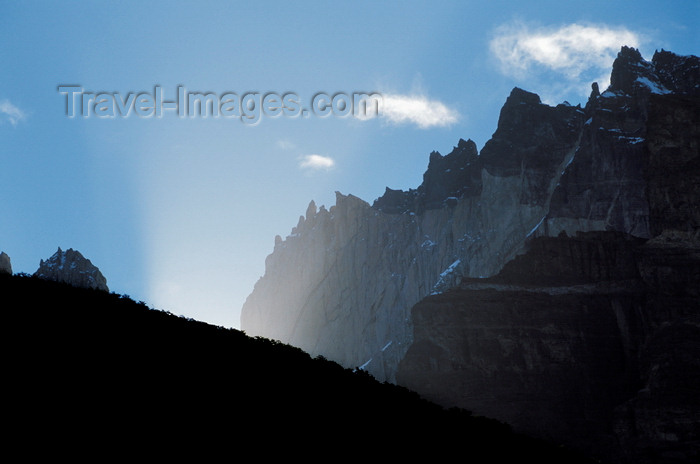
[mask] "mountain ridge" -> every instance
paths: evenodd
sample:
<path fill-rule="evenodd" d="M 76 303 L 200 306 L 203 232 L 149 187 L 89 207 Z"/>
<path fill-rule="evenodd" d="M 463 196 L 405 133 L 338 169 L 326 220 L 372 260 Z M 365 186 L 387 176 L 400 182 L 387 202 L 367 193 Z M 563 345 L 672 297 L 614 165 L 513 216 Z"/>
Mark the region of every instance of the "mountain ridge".
<path fill-rule="evenodd" d="M 345 365 L 364 365 L 371 357 L 375 360 L 368 367 L 377 378 L 391 380 L 404 346 L 410 345 L 410 325 L 400 329 L 397 322 L 411 319 L 408 310 L 398 310 L 395 306 L 411 306 L 425 296 L 457 284 L 460 278 L 495 275 L 508 261 L 520 253 L 527 239 L 542 234 L 556 236 L 563 231 L 573 236 L 577 231 L 617 230 L 648 238 L 664 229 L 663 205 L 649 206 L 645 189 L 664 178 L 645 179 L 646 142 L 642 142 L 649 104 L 657 108 L 675 97 L 696 98 L 700 89 L 696 83 L 678 86 L 678 93 L 654 94 L 653 89 L 629 77 L 635 71 L 647 76 L 653 66 L 644 61 L 637 50 L 623 46 L 613 68 L 613 84 L 601 94 L 593 92 L 585 108 L 562 104 L 553 107 L 542 103 L 537 95 L 515 87 L 502 109 L 497 130 L 477 156 L 475 143 L 461 140 L 447 157 L 433 151 L 422 185 L 406 192 L 389 189 L 371 205 L 355 196 L 336 194 L 336 205 L 306 215 L 286 240 L 278 239 L 273 252 L 266 260 L 266 270 L 242 307 L 241 328 L 290 343 L 313 353 L 327 355 Z M 680 57 L 661 51 L 655 55 L 667 86 L 685 76 L 698 77 L 686 68 L 696 68 L 698 57 Z M 335 317 L 358 307 L 373 308 L 340 324 Z M 369 292 L 374 295 L 345 303 L 333 296 L 344 292 L 350 295 Z M 395 354 L 377 362 L 378 350 L 391 340 Z M 321 341 L 323 320 L 336 327 L 326 341 Z M 360 283 L 363 272 L 381 280 L 381 284 Z M 357 268 L 351 275 L 331 277 L 340 268 Z M 386 328 L 372 327 L 378 315 L 386 320 Z M 352 238 L 361 231 L 373 248 Z M 357 346 L 372 339 L 372 350 Z M 348 352 L 332 346 L 334 340 L 348 348 Z M 387 255 L 379 262 L 366 254 Z M 343 327 L 351 329 L 356 335 L 343 334 Z M 685 233 L 691 233 L 694 226 L 686 223 Z M 328 305 L 345 309 L 328 312 Z M 358 247 L 359 257 L 347 250 Z M 683 133 L 684 125 L 672 130 Z M 625 88 L 635 95 L 622 94 Z"/>
<path fill-rule="evenodd" d="M 315 204 L 287 239 L 276 239 L 274 251 L 266 258 L 265 272 L 242 307 L 241 327 L 247 331 L 283 341 L 349 366 L 361 366 L 378 379 L 396 383 L 398 368 L 416 342 L 415 305 L 459 289 L 464 282 L 496 276 L 509 263 L 526 252 L 532 241 L 541 238 L 575 237 L 580 233 L 620 233 L 632 238 L 662 244 L 645 262 L 655 270 L 646 272 L 663 281 L 668 270 L 659 257 L 681 243 L 690 261 L 700 239 L 700 160 L 698 156 L 700 92 L 700 58 L 693 56 L 681 56 L 661 50 L 647 63 L 636 48 L 622 47 L 612 68 L 610 86 L 602 92 L 595 83 L 586 106 L 545 105 L 536 94 L 515 87 L 501 109 L 497 129 L 479 153 L 473 141 L 461 139 L 449 155 L 432 152 L 420 187 L 406 191 L 388 189 L 371 205 L 355 196 L 336 193 L 336 205 L 316 211 Z M 579 266 L 582 255 L 572 255 L 571 266 Z M 694 272 L 690 279 L 679 285 L 693 285 Z M 626 330 L 620 325 L 618 336 L 622 337 Z"/>
<path fill-rule="evenodd" d="M 237 453 L 255 453 L 266 459 L 281 460 L 297 454 L 328 453 L 324 459 L 392 433 L 412 442 L 410 446 L 373 449 L 373 456 L 390 458 L 415 456 L 416 452 L 439 459 L 459 452 L 477 460 L 514 459 L 519 455 L 552 464 L 565 460 L 582 464 L 593 462 L 561 446 L 513 432 L 508 425 L 455 408 L 445 409 L 400 386 L 379 383 L 363 371 L 351 371 L 321 357 L 313 358 L 298 348 L 154 309 L 126 296 L 25 275 L 0 274 L 0 290 L 8 302 L 3 308 L 2 341 L 7 357 L 4 367 L 5 385 L 3 420 L 8 425 L 5 440 L 8 449 L 26 453 L 30 446 L 34 457 L 83 456 L 92 460 L 96 454 L 133 458 L 133 454 L 156 459 L 175 457 L 197 460 L 222 459 Z"/>

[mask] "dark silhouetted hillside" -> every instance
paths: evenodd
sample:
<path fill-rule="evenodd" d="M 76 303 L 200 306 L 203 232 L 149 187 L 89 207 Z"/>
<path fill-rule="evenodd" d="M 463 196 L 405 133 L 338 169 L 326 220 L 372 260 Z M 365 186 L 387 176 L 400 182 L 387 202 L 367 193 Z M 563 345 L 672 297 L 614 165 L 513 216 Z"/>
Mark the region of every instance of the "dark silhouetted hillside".
<path fill-rule="evenodd" d="M 128 297 L 97 290 L 83 289 L 27 276 L 1 275 L 4 400 L 5 442 L 33 456 L 115 457 L 127 455 L 145 457 L 200 456 L 236 457 L 244 454 L 276 462 L 282 457 L 332 461 L 354 455 L 376 457 L 425 457 L 436 463 L 456 453 L 466 462 L 519 462 L 527 458 L 536 462 L 580 462 L 561 448 L 513 434 L 507 426 L 493 420 L 474 417 L 462 410 L 444 410 L 402 387 L 379 382 L 364 372 L 347 369 L 322 358 L 312 358 L 298 348 L 155 310 Z"/>

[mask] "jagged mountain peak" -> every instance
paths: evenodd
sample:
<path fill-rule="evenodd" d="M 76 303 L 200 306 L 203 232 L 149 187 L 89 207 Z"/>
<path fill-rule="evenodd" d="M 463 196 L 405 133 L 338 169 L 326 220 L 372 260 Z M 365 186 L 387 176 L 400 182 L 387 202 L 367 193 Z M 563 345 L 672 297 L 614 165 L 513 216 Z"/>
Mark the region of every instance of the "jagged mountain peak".
<path fill-rule="evenodd" d="M 506 101 L 506 105 L 513 104 L 527 104 L 536 105 L 542 103 L 540 98 L 537 94 L 523 89 L 518 87 L 514 87 Z"/>
<path fill-rule="evenodd" d="M 77 287 L 90 288 L 109 291 L 106 279 L 102 274 L 98 267 L 93 264 L 78 251 L 71 248 L 64 251 L 59 245 L 57 250 L 51 257 L 46 260 L 40 260 L 40 264 L 34 276 L 44 279 L 67 283 Z"/>
<path fill-rule="evenodd" d="M 305 217 L 307 221 L 308 220 L 312 219 L 316 214 L 317 212 L 317 208 L 316 204 L 314 200 L 311 200 L 307 208 Z"/>
<path fill-rule="evenodd" d="M 670 89 L 675 93 L 698 96 L 700 93 L 700 57 L 692 55 L 679 55 L 662 49 L 661 51 L 656 51 L 652 59 L 652 63 L 660 81 L 666 88 Z"/>
<path fill-rule="evenodd" d="M 353 206 L 357 206 L 362 207 L 369 206 L 365 201 L 358 197 L 352 194 L 347 194 L 345 195 L 338 191 L 336 191 L 335 194 L 336 198 L 336 202 L 335 206 L 336 208 Z"/>
<path fill-rule="evenodd" d="M 613 64 L 609 88 L 603 93 L 602 97 L 619 96 L 645 96 L 651 94 L 669 94 L 700 95 L 700 59 L 694 55 L 684 56 L 663 50 L 655 52 L 651 61 L 645 60 L 639 50 L 631 47 L 622 47 L 622 48 Z M 592 94 L 591 98 L 598 97 Z"/>
<path fill-rule="evenodd" d="M 443 156 L 437 151 L 430 152 L 427 170 L 423 173 L 423 183 L 416 189 L 410 189 L 406 191 L 392 189 L 387 186 L 383 195 L 375 200 L 372 207 L 386 213 L 394 214 L 403 213 L 421 213 L 428 210 L 441 208 L 446 205 L 453 204 L 457 199 L 478 195 L 481 189 L 480 174 L 481 166 L 478 149 L 475 142 L 471 139 L 465 140 L 461 138 L 449 154 Z"/>
<path fill-rule="evenodd" d="M 664 94 L 671 92 L 660 81 L 655 71 L 653 64 L 645 60 L 637 49 L 629 47 L 622 47 L 622 48 L 613 64 L 608 91 L 618 94 L 633 95 L 652 92 Z"/>
<path fill-rule="evenodd" d="M 460 138 L 457 145 L 453 147 L 453 150 L 447 155 L 443 156 L 437 151 L 430 152 L 428 169 L 430 169 L 433 163 L 437 163 L 446 158 L 454 159 L 461 156 L 465 156 L 468 158 L 478 156 L 478 150 L 475 142 L 470 139 L 466 140 Z"/>

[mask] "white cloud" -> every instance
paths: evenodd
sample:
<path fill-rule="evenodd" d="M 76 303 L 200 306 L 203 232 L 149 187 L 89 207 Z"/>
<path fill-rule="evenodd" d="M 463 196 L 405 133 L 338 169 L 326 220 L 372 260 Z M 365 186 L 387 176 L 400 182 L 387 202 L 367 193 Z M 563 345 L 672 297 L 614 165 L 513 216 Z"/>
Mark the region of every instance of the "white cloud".
<path fill-rule="evenodd" d="M 440 101 L 435 100 L 431 100 L 424 96 L 414 95 L 384 94 L 382 99 L 380 115 L 385 118 L 390 122 L 396 124 L 404 124 L 409 123 L 416 124 L 419 128 L 424 129 L 432 127 L 440 127 L 452 125 L 459 120 L 459 116 L 458 112 L 448 107 Z"/>
<path fill-rule="evenodd" d="M 335 161 L 329 157 L 316 154 L 308 154 L 300 157 L 300 162 L 299 166 L 304 169 L 309 169 L 313 170 L 326 169 L 326 170 L 331 168 L 335 165 Z"/>
<path fill-rule="evenodd" d="M 2 100 L 0 103 L 0 113 L 5 118 L 14 126 L 20 121 L 25 119 L 26 117 L 25 113 L 11 103 L 7 100 Z"/>
<path fill-rule="evenodd" d="M 534 28 L 521 23 L 513 23 L 499 27 L 490 43 L 490 50 L 498 60 L 503 73 L 518 79 L 525 79 L 537 73 L 552 72 L 569 82 L 569 86 L 585 81 L 581 89 L 590 90 L 591 79 L 600 79 L 603 75 L 603 81 L 598 80 L 601 88 L 605 89 L 612 64 L 623 45 L 638 48 L 643 40 L 642 36 L 623 27 L 613 27 L 606 25 L 591 25 L 571 24 L 555 28 Z"/>

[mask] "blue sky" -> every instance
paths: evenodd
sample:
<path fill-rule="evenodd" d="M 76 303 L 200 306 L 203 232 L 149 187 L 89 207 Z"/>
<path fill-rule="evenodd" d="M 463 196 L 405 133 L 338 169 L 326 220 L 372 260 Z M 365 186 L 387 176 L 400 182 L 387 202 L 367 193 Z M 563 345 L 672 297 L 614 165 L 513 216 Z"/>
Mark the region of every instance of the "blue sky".
<path fill-rule="evenodd" d="M 660 48 L 683 54 L 700 54 L 700 2 L 694 1 L 610 1 L 566 2 L 467 1 L 431 2 L 245 2 L 38 1 L 0 2 L 0 249 L 10 254 L 14 271 L 31 273 L 59 247 L 78 249 L 104 272 L 111 290 L 146 302 L 149 306 L 228 327 L 239 327 L 240 307 L 263 272 L 265 257 L 272 251 L 275 235 L 287 236 L 310 201 L 331 207 L 337 190 L 373 202 L 387 187 L 405 189 L 418 187 L 432 149 L 447 155 L 460 138 L 475 140 L 480 150 L 496 128 L 500 108 L 514 86 L 535 92 L 547 103 L 585 104 L 592 80 L 604 83 L 620 45 L 637 46 L 647 60 Z M 66 116 L 66 95 L 57 91 L 61 85 L 77 85 L 86 93 L 110 93 L 120 98 L 161 88 L 166 100 L 174 100 L 179 85 L 190 92 L 279 94 L 294 93 L 305 108 L 316 93 L 379 92 L 385 97 L 380 117 L 365 119 L 348 116 L 261 116 L 255 125 L 234 117 L 181 117 L 167 111 L 161 116 Z"/>

